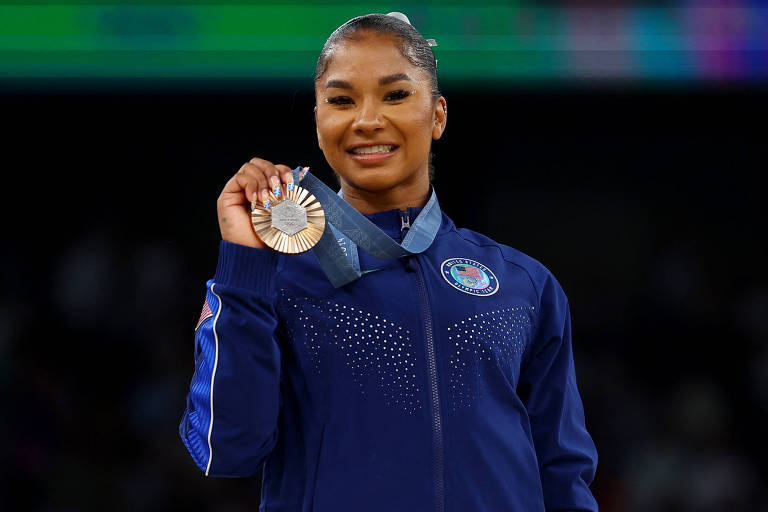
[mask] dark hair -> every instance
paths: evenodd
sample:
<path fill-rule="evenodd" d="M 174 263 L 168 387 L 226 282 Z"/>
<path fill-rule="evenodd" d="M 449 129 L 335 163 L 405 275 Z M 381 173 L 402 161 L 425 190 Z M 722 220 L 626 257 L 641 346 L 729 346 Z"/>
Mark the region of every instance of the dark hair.
<path fill-rule="evenodd" d="M 421 34 L 410 24 L 393 16 L 382 14 L 368 14 L 351 19 L 336 29 L 329 37 L 323 47 L 318 59 L 314 75 L 314 82 L 317 83 L 326 70 L 335 48 L 343 41 L 357 38 L 360 31 L 368 30 L 394 36 L 400 41 L 398 47 L 402 55 L 413 65 L 420 68 L 426 72 L 431 82 L 431 93 L 434 102 L 440 95 L 437 82 L 436 59 L 430 46 Z"/>

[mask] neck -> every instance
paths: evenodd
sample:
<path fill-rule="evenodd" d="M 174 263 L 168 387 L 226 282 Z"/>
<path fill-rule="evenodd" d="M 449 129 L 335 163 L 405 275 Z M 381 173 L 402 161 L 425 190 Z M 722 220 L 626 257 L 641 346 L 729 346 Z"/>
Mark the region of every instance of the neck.
<path fill-rule="evenodd" d="M 364 214 L 368 214 L 395 209 L 403 209 L 411 207 L 424 207 L 430 198 L 430 186 L 428 178 L 418 183 L 400 186 L 385 190 L 371 191 L 357 188 L 343 180 L 341 182 L 344 199 L 357 210 Z"/>

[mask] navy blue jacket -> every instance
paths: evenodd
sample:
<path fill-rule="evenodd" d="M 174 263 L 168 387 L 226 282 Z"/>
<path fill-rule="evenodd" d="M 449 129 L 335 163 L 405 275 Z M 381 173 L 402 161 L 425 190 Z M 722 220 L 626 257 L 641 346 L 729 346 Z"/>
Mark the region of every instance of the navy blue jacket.
<path fill-rule="evenodd" d="M 598 510 L 589 488 L 596 470 L 597 453 L 586 427 L 574 370 L 568 302 L 559 284 L 546 268 L 528 256 L 471 231 L 458 229 L 446 215 L 431 248 L 417 256 L 381 262 L 360 250 L 363 278 L 338 289 L 331 287 L 312 252 L 291 257 L 222 241 L 216 275 L 207 285 L 206 308 L 196 331 L 195 370 L 179 432 L 194 461 L 209 476 L 248 476 L 263 468 L 261 512 L 348 512 L 409 511 L 466 512 Z M 392 237 L 402 241 L 401 212 L 394 210 L 367 216 Z M 404 214 L 414 219 L 418 208 Z"/>

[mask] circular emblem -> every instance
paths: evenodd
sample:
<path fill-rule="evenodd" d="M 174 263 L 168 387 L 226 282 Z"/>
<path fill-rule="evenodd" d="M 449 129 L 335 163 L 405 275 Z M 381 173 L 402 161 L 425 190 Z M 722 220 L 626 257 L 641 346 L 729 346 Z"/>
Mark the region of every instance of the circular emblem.
<path fill-rule="evenodd" d="M 441 273 L 444 279 L 454 288 L 470 295 L 483 296 L 488 296 L 492 295 L 498 291 L 499 285 L 498 280 L 493 272 L 486 266 L 474 260 L 463 258 L 451 258 L 444 261 L 441 266 Z"/>
<path fill-rule="evenodd" d="M 251 219 L 255 233 L 266 245 L 278 252 L 289 254 L 295 254 L 307 251 L 317 244 L 322 236 L 325 226 L 325 215 L 321 205 L 314 195 L 302 187 L 294 186 L 289 190 L 284 183 L 281 187 L 281 193 L 277 196 L 270 192 L 268 207 L 261 206 L 256 203 L 252 204 Z"/>

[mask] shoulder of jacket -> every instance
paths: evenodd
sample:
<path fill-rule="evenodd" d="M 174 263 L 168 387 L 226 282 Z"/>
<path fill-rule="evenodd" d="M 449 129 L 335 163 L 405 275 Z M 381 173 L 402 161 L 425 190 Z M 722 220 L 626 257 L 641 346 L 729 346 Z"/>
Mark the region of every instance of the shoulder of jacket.
<path fill-rule="evenodd" d="M 537 295 L 540 296 L 543 289 L 550 280 L 557 282 L 550 270 L 539 261 L 521 251 L 507 245 L 498 242 L 486 236 L 466 228 L 458 228 L 454 227 L 456 234 L 467 242 L 475 245 L 479 247 L 486 247 L 491 250 L 499 250 L 504 260 L 520 269 L 527 274 Z"/>

